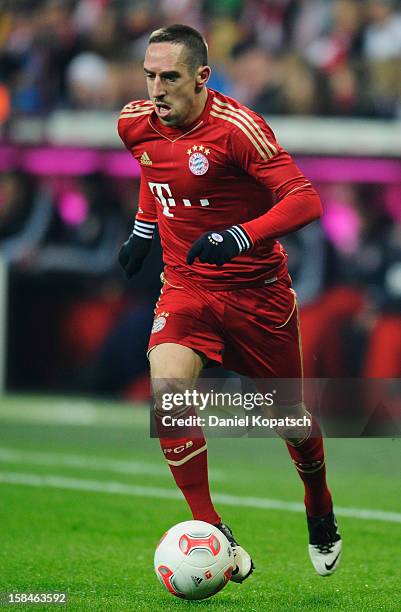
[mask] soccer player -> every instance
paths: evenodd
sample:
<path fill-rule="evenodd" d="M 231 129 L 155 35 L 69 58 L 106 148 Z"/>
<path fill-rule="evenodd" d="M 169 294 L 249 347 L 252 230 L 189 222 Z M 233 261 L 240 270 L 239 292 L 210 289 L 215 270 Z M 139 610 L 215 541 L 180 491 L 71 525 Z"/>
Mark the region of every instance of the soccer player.
<path fill-rule="evenodd" d="M 288 153 L 279 146 L 272 131 L 261 116 L 228 97 L 206 87 L 211 70 L 208 65 L 207 44 L 200 33 L 186 25 L 171 25 L 151 33 L 144 62 L 149 99 L 130 102 L 122 110 L 118 125 L 119 133 L 125 145 L 141 166 L 139 205 L 132 234 L 120 249 L 119 260 L 129 278 L 137 272 L 149 251 L 156 223 L 159 229 L 165 266 L 163 288 L 155 309 L 155 317 L 149 344 L 149 359 L 156 404 L 155 412 L 161 446 L 174 478 L 186 499 L 194 518 L 217 525 L 228 538 L 234 550 L 236 565 L 231 579 L 241 583 L 253 570 L 252 558 L 238 543 L 214 507 L 209 490 L 206 441 L 200 427 L 174 433 L 162 424 L 163 411 L 159 399 L 165 391 L 181 390 L 179 381 L 195 381 L 205 364 L 216 363 L 251 378 L 302 379 L 302 365 L 296 299 L 288 273 L 286 253 L 277 238 L 300 228 L 321 216 L 321 202 L 313 187 L 296 166 Z M 341 553 L 341 539 L 334 516 L 331 495 L 326 483 L 324 449 L 318 425 L 314 421 L 312 427 L 294 437 L 294 431 L 280 430 L 293 462 L 304 484 L 310 558 L 319 575 L 330 575 L 337 568 Z M 307 414 L 301 396 L 285 409 L 298 416 Z M 175 408 L 174 417 L 194 413 L 191 407 Z"/>

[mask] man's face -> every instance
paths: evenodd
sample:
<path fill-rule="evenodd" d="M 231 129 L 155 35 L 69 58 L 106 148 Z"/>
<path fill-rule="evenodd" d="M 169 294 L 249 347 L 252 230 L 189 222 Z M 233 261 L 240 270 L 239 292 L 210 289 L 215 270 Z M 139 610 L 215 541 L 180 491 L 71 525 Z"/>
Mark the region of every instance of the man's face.
<path fill-rule="evenodd" d="M 185 61 L 186 57 L 186 50 L 183 45 L 164 42 L 162 43 L 152 43 L 148 46 L 145 56 L 144 67 L 149 97 L 154 104 L 156 112 L 161 122 L 167 126 L 184 126 L 189 124 L 195 119 L 193 115 L 196 110 L 197 71 L 192 71 Z"/>

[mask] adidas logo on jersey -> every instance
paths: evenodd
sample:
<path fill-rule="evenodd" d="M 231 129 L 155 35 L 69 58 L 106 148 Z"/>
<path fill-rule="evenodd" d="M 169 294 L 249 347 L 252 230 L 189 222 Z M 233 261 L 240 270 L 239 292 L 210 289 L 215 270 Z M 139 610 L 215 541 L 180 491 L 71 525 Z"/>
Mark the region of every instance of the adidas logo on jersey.
<path fill-rule="evenodd" d="M 152 161 L 146 151 L 141 155 L 140 162 L 143 165 L 152 165 L 153 162 Z"/>

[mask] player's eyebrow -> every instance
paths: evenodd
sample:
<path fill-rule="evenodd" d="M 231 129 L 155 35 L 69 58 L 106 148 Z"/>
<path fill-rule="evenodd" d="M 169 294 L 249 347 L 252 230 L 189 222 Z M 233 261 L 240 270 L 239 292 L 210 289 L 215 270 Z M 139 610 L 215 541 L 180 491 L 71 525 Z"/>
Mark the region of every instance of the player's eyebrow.
<path fill-rule="evenodd" d="M 181 76 L 181 73 L 177 71 L 165 71 L 160 73 L 160 77 L 163 78 L 177 78 Z M 144 67 L 144 70 L 145 74 L 150 75 L 155 75 L 155 72 L 152 71 Z"/>

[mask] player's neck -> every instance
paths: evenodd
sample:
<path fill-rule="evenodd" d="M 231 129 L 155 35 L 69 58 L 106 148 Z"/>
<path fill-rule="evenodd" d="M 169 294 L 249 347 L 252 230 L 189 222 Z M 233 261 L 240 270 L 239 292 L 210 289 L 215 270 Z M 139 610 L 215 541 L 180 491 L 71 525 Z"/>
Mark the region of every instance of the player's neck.
<path fill-rule="evenodd" d="M 194 124 L 196 121 L 202 114 L 205 108 L 208 98 L 208 91 L 206 87 L 204 87 L 199 94 L 197 94 L 193 108 L 187 119 L 183 123 L 176 127 L 180 128 L 186 128 Z"/>

